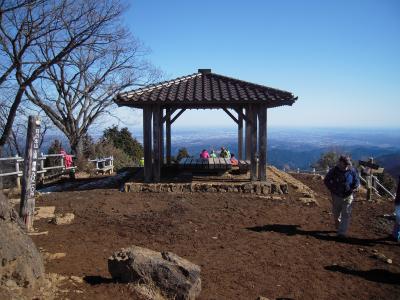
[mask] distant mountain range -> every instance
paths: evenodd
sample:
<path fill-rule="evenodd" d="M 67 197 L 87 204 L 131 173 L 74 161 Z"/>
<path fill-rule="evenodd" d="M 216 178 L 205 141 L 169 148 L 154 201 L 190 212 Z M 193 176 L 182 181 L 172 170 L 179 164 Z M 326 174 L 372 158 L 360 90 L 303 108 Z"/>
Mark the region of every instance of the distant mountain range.
<path fill-rule="evenodd" d="M 268 140 L 267 155 L 268 163 L 280 168 L 288 167 L 292 169 L 310 170 L 311 166 L 323 153 L 333 150 L 351 155 L 354 160 L 365 159 L 372 157 L 397 179 L 400 173 L 400 129 L 355 129 L 333 128 L 268 128 Z M 173 128 L 172 135 L 172 154 L 176 155 L 179 149 L 185 147 L 192 156 L 198 156 L 202 149 L 212 149 L 219 150 L 221 146 L 229 148 L 231 152 L 237 154 L 237 131 L 233 128 Z M 66 139 L 58 135 L 47 135 L 41 151 L 46 152 L 52 141 L 56 138 L 62 141 L 64 146 L 68 145 Z M 142 133 L 140 128 L 132 130 L 137 140 L 142 141 Z"/>
<path fill-rule="evenodd" d="M 376 162 L 380 165 L 385 168 L 385 171 L 392 175 L 394 178 L 398 180 L 400 175 L 400 153 L 391 153 L 393 154 L 389 154 L 376 157 Z"/>

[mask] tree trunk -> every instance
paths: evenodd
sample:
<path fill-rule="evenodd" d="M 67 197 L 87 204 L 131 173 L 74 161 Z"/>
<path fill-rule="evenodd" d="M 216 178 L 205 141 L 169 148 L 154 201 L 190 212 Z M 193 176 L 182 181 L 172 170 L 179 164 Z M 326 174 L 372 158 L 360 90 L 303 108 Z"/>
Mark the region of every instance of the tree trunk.
<path fill-rule="evenodd" d="M 83 155 L 84 145 L 82 137 L 72 137 L 74 138 L 69 138 L 72 154 L 76 156 L 76 158 L 84 156 Z"/>
<path fill-rule="evenodd" d="M 25 87 L 20 87 L 16 95 L 13 103 L 9 111 L 6 123 L 4 127 L 3 132 L 0 138 L 0 156 L 1 154 L 1 150 L 5 148 L 4 147 L 11 133 L 13 124 L 17 113 L 17 110 L 21 102 L 25 89 Z"/>

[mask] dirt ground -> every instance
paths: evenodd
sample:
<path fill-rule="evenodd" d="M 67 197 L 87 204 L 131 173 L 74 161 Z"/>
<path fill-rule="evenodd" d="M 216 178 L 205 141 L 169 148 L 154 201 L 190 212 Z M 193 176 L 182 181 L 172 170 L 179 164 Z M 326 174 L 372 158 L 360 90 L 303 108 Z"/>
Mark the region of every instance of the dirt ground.
<path fill-rule="evenodd" d="M 66 281 L 58 298 L 79 299 L 142 299 L 127 285 L 112 281 L 107 270 L 107 258 L 117 249 L 131 245 L 137 245 L 160 251 L 171 251 L 201 266 L 202 290 L 200 299 L 255 299 L 259 296 L 275 299 L 400 299 L 400 244 L 387 239 L 394 223 L 381 215 L 393 212 L 393 204 L 387 201 L 369 203 L 357 196 L 354 206 L 349 240 L 338 240 L 333 229 L 328 196 L 320 178 L 299 174 L 295 176 L 315 191 L 320 205 L 307 206 L 296 200 L 302 195 L 293 190 L 281 200 L 272 200 L 264 196 L 228 193 L 214 194 L 186 194 L 124 193 L 114 189 L 104 189 L 55 193 L 42 196 L 37 202 L 37 206 L 56 206 L 56 212 L 72 212 L 76 215 L 72 224 L 63 226 L 51 224 L 45 219 L 37 220 L 34 226 L 40 231 L 49 231 L 48 235 L 32 236 L 38 246 L 51 253 L 66 253 L 66 257 L 46 261 L 46 272 L 84 277 L 83 283 Z M 394 261 L 390 264 L 381 259 L 373 258 L 377 251 Z"/>

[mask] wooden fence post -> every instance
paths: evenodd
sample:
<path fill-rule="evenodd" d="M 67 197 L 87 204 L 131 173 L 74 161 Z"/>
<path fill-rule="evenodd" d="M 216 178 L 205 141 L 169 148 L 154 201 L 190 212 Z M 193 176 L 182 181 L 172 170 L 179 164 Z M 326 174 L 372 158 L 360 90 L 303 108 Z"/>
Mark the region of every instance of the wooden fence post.
<path fill-rule="evenodd" d="M 33 221 L 35 206 L 36 174 L 37 176 L 37 161 L 39 148 L 40 134 L 40 121 L 38 117 L 33 116 L 29 116 L 25 154 L 24 161 L 24 168 L 22 184 L 21 195 L 20 209 L 19 213 L 24 222 L 26 226 L 28 231 L 33 231 Z"/>
<path fill-rule="evenodd" d="M 372 178 L 369 174 L 366 179 L 367 179 L 367 201 L 372 201 Z"/>
<path fill-rule="evenodd" d="M 18 190 L 21 190 L 21 182 L 19 174 L 18 174 L 20 171 L 18 158 L 18 154 L 16 154 L 15 157 L 16 157 L 15 162 L 15 169 L 17 173 L 16 181 L 16 185 Z"/>

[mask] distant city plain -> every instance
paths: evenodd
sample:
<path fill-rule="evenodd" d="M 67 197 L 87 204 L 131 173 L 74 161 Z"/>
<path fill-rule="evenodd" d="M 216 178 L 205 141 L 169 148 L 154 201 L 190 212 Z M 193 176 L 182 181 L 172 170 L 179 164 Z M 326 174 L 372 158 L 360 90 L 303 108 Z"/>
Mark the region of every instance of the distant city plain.
<path fill-rule="evenodd" d="M 400 128 L 323 128 L 303 127 L 299 128 L 287 127 L 268 127 L 268 142 L 267 155 L 268 163 L 281 169 L 286 168 L 306 170 L 311 170 L 311 164 L 318 160 L 323 152 L 334 151 L 351 155 L 354 160 L 365 159 L 372 157 L 389 169 L 391 174 L 396 177 L 400 175 Z M 202 149 L 213 150 L 218 150 L 223 146 L 228 148 L 233 153 L 237 154 L 237 128 L 233 127 L 211 127 L 172 128 L 172 155 L 176 156 L 180 148 L 186 148 L 191 156 L 198 157 Z M 129 128 L 133 136 L 141 142 L 143 133 L 140 127 Z M 46 136 L 46 141 L 41 150 L 47 151 L 49 145 L 57 136 L 52 134 Z M 96 140 L 100 137 L 100 133 L 91 133 Z M 65 139 L 61 139 L 64 145 L 68 144 Z"/>

